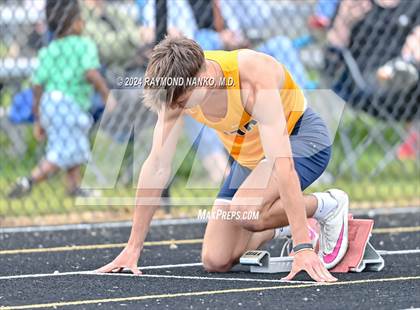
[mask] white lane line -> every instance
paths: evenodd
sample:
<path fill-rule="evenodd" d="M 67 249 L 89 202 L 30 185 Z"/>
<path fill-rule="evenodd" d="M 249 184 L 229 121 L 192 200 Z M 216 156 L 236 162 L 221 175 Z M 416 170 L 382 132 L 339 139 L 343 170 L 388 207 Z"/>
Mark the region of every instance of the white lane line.
<path fill-rule="evenodd" d="M 420 249 L 412 249 L 410 250 L 397 250 L 393 251 L 381 250 L 377 250 L 378 254 L 383 255 L 401 255 L 416 254 L 420 254 Z"/>
<path fill-rule="evenodd" d="M 0 276 L 0 280 L 32 278 L 52 277 L 56 276 L 79 275 L 101 275 L 136 276 L 131 274 L 117 273 L 111 273 L 105 274 L 101 273 L 97 273 L 93 271 L 76 271 L 74 272 L 60 272 L 40 274 L 28 274 L 20 275 L 4 276 Z M 198 262 L 196 263 L 170 264 L 166 265 L 162 265 L 140 266 L 139 269 L 142 270 L 146 270 L 169 269 L 178 268 L 195 267 L 202 266 L 202 263 Z M 393 251 L 383 250 L 376 251 L 381 255 L 385 256 L 390 255 L 399 255 L 420 254 L 420 249 L 413 249 L 409 250 L 397 250 Z M 149 277 L 168 277 L 175 278 L 179 277 L 183 278 L 183 276 L 157 275 L 142 275 Z M 292 282 L 288 281 L 265 279 L 268 280 L 263 282 Z M 218 279 L 218 278 L 196 277 L 187 277 L 185 278 L 198 279 L 202 278 L 205 279 Z M 304 283 L 309 281 L 298 281 L 295 283 Z M 219 278 L 221 279 L 230 279 L 228 278 Z M 242 279 L 240 278 L 231 278 L 234 279 Z"/>
<path fill-rule="evenodd" d="M 139 267 L 141 271 L 142 270 L 146 270 L 161 269 L 180 268 L 189 267 L 202 266 L 202 263 L 185 263 L 183 264 L 178 264 L 172 265 L 174 264 L 165 265 L 149 266 Z"/>
<path fill-rule="evenodd" d="M 52 273 L 36 274 L 26 274 L 22 275 L 4 276 L 0 276 L 0 280 L 14 279 L 27 278 L 35 278 L 50 277 L 66 275 L 100 275 L 102 275 L 93 271 L 75 271 L 73 272 L 61 272 L 63 273 L 57 272 Z M 185 263 L 183 264 L 162 265 L 148 266 L 139 267 L 141 271 L 142 270 L 164 269 L 181 268 L 189 267 L 202 266 L 202 263 Z"/>
<path fill-rule="evenodd" d="M 1 280 L 22 279 L 31 278 L 36 278 L 53 277 L 60 276 L 79 275 L 87 275 L 94 274 L 94 272 L 92 271 L 78 271 L 74 272 L 68 272 L 58 273 L 60 272 L 55 273 L 37 274 L 25 274 L 21 275 L 5 276 L 1 276 L 0 279 Z"/>
<path fill-rule="evenodd" d="M 14 233 L 37 232 L 50 232 L 57 231 L 80 230 L 85 230 L 105 228 L 127 228 L 131 227 L 131 221 L 121 221 L 119 222 L 109 222 L 86 224 L 72 224 L 58 225 L 38 226 L 18 227 L 0 228 L 0 233 Z M 351 213 L 357 216 L 367 215 L 368 216 L 377 215 L 413 213 L 420 213 L 420 207 L 405 207 L 401 208 L 392 208 L 358 209 L 351 210 Z M 195 218 L 183 218 L 181 219 L 165 219 L 153 220 L 151 225 L 154 226 L 183 225 L 197 224 L 206 223 L 206 220 L 203 220 Z"/>
<path fill-rule="evenodd" d="M 75 272 L 70 272 L 43 274 L 32 274 L 9 276 L 4 276 L 0 277 L 0 280 L 24 279 L 31 278 L 43 278 L 48 277 L 67 276 L 80 275 L 103 276 L 108 276 L 133 277 L 164 278 L 182 279 L 201 280 L 229 281 L 249 282 L 265 282 L 280 283 L 303 284 L 313 284 L 313 281 L 287 281 L 279 279 L 270 279 L 248 278 L 222 277 L 214 277 L 192 276 L 165 275 L 147 274 L 143 274 L 139 276 L 129 273 L 97 273 L 93 271 L 77 271 Z M 194 263 L 190 264 L 169 265 L 155 266 L 150 266 L 140 267 L 141 270 L 159 269 L 174 268 L 190 266 L 194 266 L 203 265 L 200 263 Z"/>

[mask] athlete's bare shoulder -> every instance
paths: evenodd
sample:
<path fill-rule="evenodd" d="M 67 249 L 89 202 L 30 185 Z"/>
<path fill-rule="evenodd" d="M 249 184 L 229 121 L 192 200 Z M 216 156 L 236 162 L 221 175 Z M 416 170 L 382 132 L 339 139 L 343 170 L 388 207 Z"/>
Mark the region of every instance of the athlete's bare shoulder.
<path fill-rule="evenodd" d="M 284 72 L 283 67 L 276 59 L 269 55 L 249 49 L 242 49 L 238 51 L 238 64 L 241 81 L 241 83 L 250 83 L 254 85 L 258 85 L 263 88 L 273 86 L 273 80 L 280 89 L 283 84 L 284 78 Z"/>

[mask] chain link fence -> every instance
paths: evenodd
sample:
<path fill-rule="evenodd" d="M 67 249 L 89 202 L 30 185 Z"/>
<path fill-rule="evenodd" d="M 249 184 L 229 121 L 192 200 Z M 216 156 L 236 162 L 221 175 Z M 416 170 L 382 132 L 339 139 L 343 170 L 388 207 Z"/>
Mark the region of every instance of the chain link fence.
<path fill-rule="evenodd" d="M 151 50 L 166 34 L 194 38 L 205 50 L 250 48 L 269 54 L 287 67 L 296 81 L 307 93 L 308 101 L 323 103 L 328 97 L 316 95 L 316 89 L 331 89 L 347 103 L 335 137 L 332 161 L 327 171 L 309 190 L 321 190 L 331 187 L 339 187 L 349 192 L 354 207 L 412 206 L 420 204 L 419 124 L 420 2 L 407 0 L 382 1 L 378 0 L 301 0 L 297 1 L 205 0 L 131 0 L 124 1 L 88 0 L 79 1 L 5 0 L 0 3 L 0 222 L 3 226 L 51 223 L 126 219 L 130 217 L 138 174 L 149 149 L 156 116 L 141 104 L 141 89 L 136 81 L 143 76 Z M 194 144 L 194 134 L 202 128 L 191 119 L 185 119 L 185 134 L 180 143 L 183 147 L 182 154 L 177 154 L 178 167 L 176 175 L 164 195 L 172 200 L 182 197 L 214 197 L 217 192 L 217 183 L 224 171 L 227 156 L 211 129 L 200 132 L 202 149 Z M 161 215 L 183 216 L 194 214 L 194 206 L 175 205 L 163 207 Z M 105 84 L 115 98 L 116 106 L 112 111 L 104 110 Z"/>

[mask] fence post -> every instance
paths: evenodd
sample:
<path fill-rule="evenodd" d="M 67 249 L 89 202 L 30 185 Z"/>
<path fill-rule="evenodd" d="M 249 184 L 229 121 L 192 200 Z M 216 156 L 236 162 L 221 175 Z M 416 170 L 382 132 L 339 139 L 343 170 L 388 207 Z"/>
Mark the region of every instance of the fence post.
<path fill-rule="evenodd" d="M 156 33 L 155 44 L 158 44 L 165 36 L 167 32 L 167 16 L 168 18 L 167 9 L 167 0 L 156 0 L 155 3 L 155 13 L 156 11 L 155 17 Z"/>

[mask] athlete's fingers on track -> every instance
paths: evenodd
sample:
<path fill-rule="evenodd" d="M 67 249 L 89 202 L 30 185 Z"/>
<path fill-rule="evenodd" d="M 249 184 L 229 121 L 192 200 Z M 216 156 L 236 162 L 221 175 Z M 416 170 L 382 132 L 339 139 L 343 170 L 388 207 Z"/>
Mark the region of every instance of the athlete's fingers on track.
<path fill-rule="evenodd" d="M 312 267 L 310 264 L 309 266 L 305 267 L 295 267 L 294 265 L 290 273 L 284 278 L 281 280 L 291 281 L 299 272 L 303 270 L 306 271 L 313 280 L 319 282 L 325 282 L 322 277 L 319 276 Z"/>
<path fill-rule="evenodd" d="M 311 278 L 317 282 L 325 282 L 324 278 L 319 275 L 315 269 L 311 266 L 308 267 L 304 269 L 307 272 Z"/>
<path fill-rule="evenodd" d="M 286 277 L 282 278 L 282 280 L 289 281 L 293 280 L 293 279 L 299 271 L 297 271 L 293 269 L 292 269 L 288 275 Z"/>
<path fill-rule="evenodd" d="M 113 262 L 110 263 L 102 267 L 95 270 L 96 273 L 119 273 L 123 271 L 125 267 L 118 266 L 118 265 Z M 137 266 L 130 266 L 126 268 L 129 268 L 131 272 L 135 275 L 141 275 L 142 273 Z"/>
<path fill-rule="evenodd" d="M 322 273 L 322 274 L 326 279 L 329 282 L 334 282 L 338 280 L 338 279 L 331 274 L 325 267 L 321 262 L 320 263 L 317 268 L 318 268 L 318 272 Z"/>
<path fill-rule="evenodd" d="M 131 267 L 130 268 L 130 269 L 134 275 L 141 275 L 142 273 L 137 266 L 133 266 Z"/>
<path fill-rule="evenodd" d="M 95 272 L 100 273 L 107 273 L 111 272 L 117 268 L 117 267 L 114 262 L 112 262 L 102 267 L 95 270 Z"/>
<path fill-rule="evenodd" d="M 322 279 L 322 282 L 330 282 L 334 280 L 329 276 L 326 274 L 324 274 L 322 269 L 321 266 L 317 265 L 316 265 L 312 267 L 313 271 L 318 275 L 318 277 Z"/>

